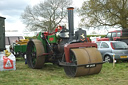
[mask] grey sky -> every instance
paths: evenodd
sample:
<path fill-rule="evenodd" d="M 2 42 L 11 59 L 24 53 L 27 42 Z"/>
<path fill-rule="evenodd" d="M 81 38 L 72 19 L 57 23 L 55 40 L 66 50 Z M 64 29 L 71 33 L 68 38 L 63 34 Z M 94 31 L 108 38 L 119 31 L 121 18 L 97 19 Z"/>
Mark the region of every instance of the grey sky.
<path fill-rule="evenodd" d="M 6 22 L 13 23 L 17 20 L 17 17 L 19 19 L 21 14 L 25 8 L 28 4 L 28 1 L 26 0 L 0 0 L 0 16 L 6 17 Z"/>
<path fill-rule="evenodd" d="M 27 0 L 0 0 L 0 10 L 3 11 L 16 10 L 23 10 L 28 3 Z"/>
<path fill-rule="evenodd" d="M 25 28 L 25 25 L 22 24 L 20 17 L 27 5 L 34 5 L 40 2 L 40 1 L 44 1 L 42 0 L 0 0 L 0 16 L 5 17 L 6 17 L 6 19 L 5 26 L 6 30 L 11 30 L 15 29 L 20 30 Z M 86 1 L 84 0 L 72 0 L 74 1 L 73 6 L 76 7 L 74 6 L 78 7 L 79 6 L 80 7 L 81 6 L 83 1 Z"/>

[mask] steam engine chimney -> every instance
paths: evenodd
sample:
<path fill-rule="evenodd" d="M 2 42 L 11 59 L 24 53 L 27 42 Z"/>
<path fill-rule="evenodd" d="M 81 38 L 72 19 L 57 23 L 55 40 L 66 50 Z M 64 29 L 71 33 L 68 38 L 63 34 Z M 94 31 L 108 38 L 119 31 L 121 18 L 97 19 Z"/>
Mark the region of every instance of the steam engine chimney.
<path fill-rule="evenodd" d="M 73 40 L 74 32 L 74 20 L 73 16 L 74 18 L 73 13 L 73 9 L 75 8 L 71 7 L 66 8 L 68 9 L 68 18 L 69 30 L 69 41 Z"/>

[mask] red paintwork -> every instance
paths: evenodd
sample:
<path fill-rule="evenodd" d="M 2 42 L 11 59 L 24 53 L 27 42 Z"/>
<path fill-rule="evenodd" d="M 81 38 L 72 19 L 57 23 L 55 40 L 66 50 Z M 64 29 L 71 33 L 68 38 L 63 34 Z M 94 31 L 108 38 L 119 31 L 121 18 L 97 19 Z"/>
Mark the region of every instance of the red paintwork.
<path fill-rule="evenodd" d="M 111 44 L 112 49 L 114 49 L 114 47 L 111 41 L 110 45 Z"/>
<path fill-rule="evenodd" d="M 91 42 L 89 37 L 87 37 L 87 42 Z"/>
<path fill-rule="evenodd" d="M 99 38 L 101 39 L 97 39 L 97 41 L 109 41 L 109 38 Z"/>
<path fill-rule="evenodd" d="M 96 41 L 109 41 L 109 38 L 101 38 Z M 120 32 L 121 33 L 121 37 L 122 35 L 122 30 L 117 30 L 108 32 L 109 33 L 117 32 L 115 33 Z M 114 42 L 116 39 L 120 39 L 120 37 L 114 37 L 113 38 Z M 115 35 L 117 36 L 117 34 Z"/>
<path fill-rule="evenodd" d="M 48 41 L 53 41 L 55 39 L 52 37 L 48 39 L 50 40 Z"/>
<path fill-rule="evenodd" d="M 112 32 L 122 32 L 122 30 L 115 30 L 113 31 L 109 31 Z"/>
<path fill-rule="evenodd" d="M 70 62 L 70 49 L 75 48 L 84 47 L 88 48 L 89 47 L 96 47 L 97 49 L 97 44 L 95 43 L 86 42 L 82 43 L 78 43 L 68 44 L 64 46 L 64 49 L 66 62 Z"/>
<path fill-rule="evenodd" d="M 120 39 L 120 37 L 113 37 L 113 39 L 114 41 L 118 39 Z"/>
<path fill-rule="evenodd" d="M 47 36 L 50 34 L 48 32 L 44 32 L 45 39 L 46 37 Z"/>

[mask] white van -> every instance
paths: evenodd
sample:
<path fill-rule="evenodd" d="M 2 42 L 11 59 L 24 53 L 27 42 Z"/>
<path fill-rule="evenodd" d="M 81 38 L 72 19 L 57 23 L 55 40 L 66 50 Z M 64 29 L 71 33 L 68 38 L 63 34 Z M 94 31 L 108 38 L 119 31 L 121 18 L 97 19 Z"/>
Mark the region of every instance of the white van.
<path fill-rule="evenodd" d="M 25 39 L 25 37 L 23 35 L 19 34 L 18 34 L 14 32 L 12 33 L 13 32 L 9 33 L 5 33 L 5 43 L 6 51 L 7 49 L 10 53 L 10 45 L 11 45 L 17 41 L 19 41 L 21 39 Z"/>

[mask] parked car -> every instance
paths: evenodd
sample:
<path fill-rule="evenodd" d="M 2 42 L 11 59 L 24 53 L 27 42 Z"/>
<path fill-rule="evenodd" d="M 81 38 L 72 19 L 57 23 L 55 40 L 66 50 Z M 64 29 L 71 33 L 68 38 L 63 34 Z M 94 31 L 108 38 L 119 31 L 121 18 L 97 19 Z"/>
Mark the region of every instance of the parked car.
<path fill-rule="evenodd" d="M 113 55 L 115 55 L 115 59 L 118 60 L 128 60 L 128 46 L 125 42 L 119 41 L 98 41 L 100 42 L 96 42 L 98 47 L 98 49 L 100 52 L 102 56 L 103 60 L 103 61 L 108 62 L 113 62 Z"/>
<path fill-rule="evenodd" d="M 96 41 L 122 41 L 126 43 L 128 46 L 128 29 L 122 29 L 124 30 L 119 30 L 111 31 L 107 33 L 106 37 L 102 38 L 100 38 Z"/>
<path fill-rule="evenodd" d="M 108 32 L 105 38 L 101 38 L 97 40 L 99 41 L 114 41 L 118 39 L 120 39 L 120 38 L 122 35 L 122 30 L 114 30 L 116 31 L 112 31 Z"/>

